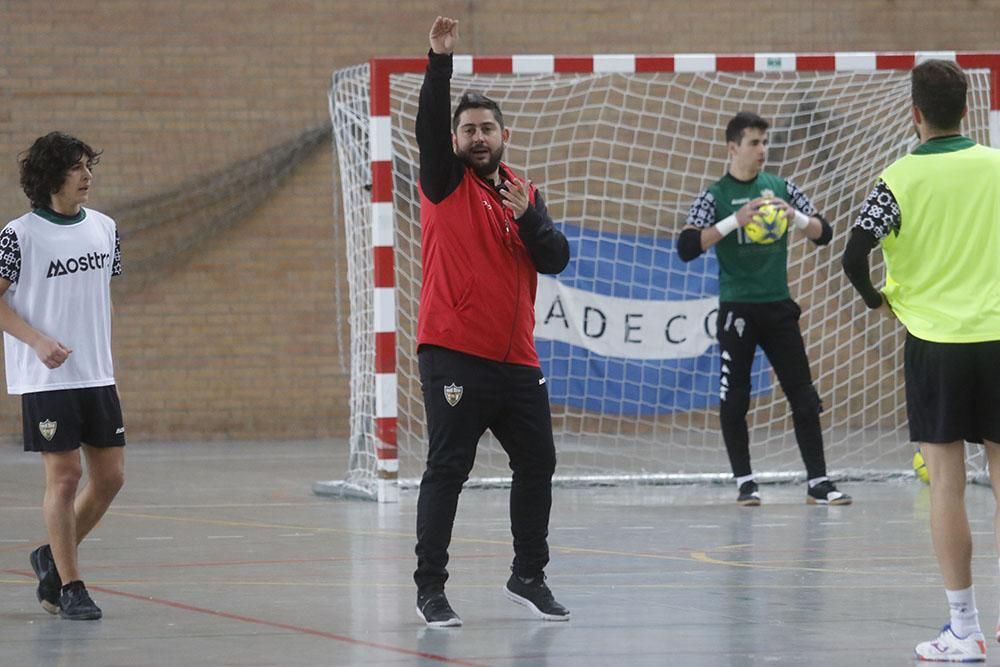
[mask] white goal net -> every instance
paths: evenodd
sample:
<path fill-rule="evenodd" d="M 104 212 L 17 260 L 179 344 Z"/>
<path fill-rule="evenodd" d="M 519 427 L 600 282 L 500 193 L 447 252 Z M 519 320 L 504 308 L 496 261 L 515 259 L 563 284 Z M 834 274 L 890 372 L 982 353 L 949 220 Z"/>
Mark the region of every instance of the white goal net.
<path fill-rule="evenodd" d="M 820 249 L 794 232 L 789 245 L 789 289 L 804 311 L 801 322 L 814 379 L 825 408 L 822 415 L 827 465 L 833 475 L 879 477 L 908 471 L 913 450 L 907 435 L 902 369 L 902 329 L 869 314 L 841 272 L 840 257 L 857 210 L 883 168 L 917 146 L 909 114 L 909 71 L 686 72 L 454 75 L 452 96 L 474 89 L 499 101 L 512 136 L 504 160 L 539 186 L 554 220 L 571 242 L 570 267 L 556 278 L 541 277 L 536 310 L 536 339 L 551 397 L 560 479 L 585 481 L 729 479 L 729 467 L 718 424 L 719 351 L 713 340 L 717 269 L 714 252 L 685 265 L 676 255 L 675 242 L 694 196 L 725 173 L 727 162 L 723 129 L 736 111 L 753 110 L 771 122 L 768 170 L 795 181 L 834 227 L 834 242 Z M 351 343 L 351 458 L 346 485 L 372 494 L 378 474 L 376 408 L 371 130 L 368 65 L 337 71 L 330 95 L 348 252 Z M 391 76 L 391 180 L 394 223 L 396 415 L 399 481 L 418 482 L 426 453 L 425 419 L 416 361 L 415 329 L 421 277 L 417 147 L 413 132 L 422 71 Z M 803 472 L 786 401 L 763 355 L 757 355 L 749 420 L 753 466 L 759 478 L 790 478 Z M 963 129 L 972 139 L 990 144 L 990 71 L 971 70 L 970 112 Z M 488 434 L 480 444 L 473 479 L 501 483 L 510 477 L 505 453 Z M 877 253 L 872 258 L 876 272 L 882 265 Z"/>

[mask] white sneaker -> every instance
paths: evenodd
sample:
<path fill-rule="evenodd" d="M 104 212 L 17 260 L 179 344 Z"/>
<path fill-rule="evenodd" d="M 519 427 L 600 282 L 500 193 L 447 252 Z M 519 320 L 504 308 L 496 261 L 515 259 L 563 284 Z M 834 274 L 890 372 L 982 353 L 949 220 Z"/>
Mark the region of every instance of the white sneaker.
<path fill-rule="evenodd" d="M 918 644 L 915 648 L 916 657 L 922 661 L 953 662 L 985 662 L 986 653 L 985 640 L 982 632 L 975 632 L 964 638 L 957 637 L 951 629 L 950 625 L 945 625 L 936 639 Z"/>

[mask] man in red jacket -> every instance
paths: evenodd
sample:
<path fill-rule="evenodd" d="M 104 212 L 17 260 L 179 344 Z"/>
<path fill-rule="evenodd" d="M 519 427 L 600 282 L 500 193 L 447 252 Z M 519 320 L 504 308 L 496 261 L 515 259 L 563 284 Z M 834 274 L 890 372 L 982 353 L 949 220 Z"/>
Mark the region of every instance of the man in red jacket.
<path fill-rule="evenodd" d="M 534 301 L 538 273 L 558 274 L 569 262 L 568 240 L 554 226 L 541 197 L 530 181 L 519 178 L 501 160 L 509 134 L 497 103 L 481 95 L 466 92 L 452 116 L 450 85 L 453 52 L 458 36 L 458 21 L 438 16 L 430 31 L 430 52 L 416 120 L 416 134 L 419 147 L 423 278 L 417 335 L 419 367 L 430 443 L 417 506 L 417 613 L 431 627 L 459 626 L 462 622 L 445 597 L 448 551 L 460 492 L 474 463 L 478 441 L 489 428 L 509 455 L 512 478 L 510 509 L 515 556 L 504 594 L 545 620 L 568 620 L 570 612 L 556 601 L 545 583 L 544 569 L 549 559 L 547 539 L 555 456 L 548 395 L 534 343 Z"/>

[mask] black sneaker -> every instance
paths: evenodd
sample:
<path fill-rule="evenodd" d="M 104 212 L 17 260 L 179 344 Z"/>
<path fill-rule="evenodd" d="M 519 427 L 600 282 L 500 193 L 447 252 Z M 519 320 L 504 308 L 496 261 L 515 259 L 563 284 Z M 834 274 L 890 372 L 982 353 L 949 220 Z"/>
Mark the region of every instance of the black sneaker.
<path fill-rule="evenodd" d="M 437 591 L 425 594 L 418 593 L 416 611 L 429 627 L 456 627 L 462 625 L 462 621 L 451 607 L 443 591 Z"/>
<path fill-rule="evenodd" d="M 759 492 L 757 483 L 753 480 L 748 480 L 739 486 L 739 493 L 737 503 L 743 506 L 757 506 L 761 505 L 761 497 Z"/>
<path fill-rule="evenodd" d="M 556 601 L 546 583 L 544 574 L 528 579 L 512 574 L 503 590 L 507 598 L 526 607 L 537 617 L 551 621 L 568 621 L 570 617 L 570 611 Z"/>
<path fill-rule="evenodd" d="M 808 504 L 831 505 L 848 505 L 852 503 L 852 498 L 848 495 L 837 490 L 833 483 L 828 480 L 824 480 L 807 490 L 807 496 L 806 501 Z"/>
<path fill-rule="evenodd" d="M 60 609 L 59 605 L 60 591 L 62 583 L 53 558 L 50 545 L 46 544 L 34 550 L 30 555 L 30 562 L 33 570 L 39 580 L 36 596 L 42 607 L 50 614 L 58 614 Z"/>
<path fill-rule="evenodd" d="M 60 599 L 60 616 L 65 619 L 74 620 L 96 620 L 102 618 L 102 612 L 92 600 L 83 582 L 78 580 L 69 583 L 62 588 Z"/>

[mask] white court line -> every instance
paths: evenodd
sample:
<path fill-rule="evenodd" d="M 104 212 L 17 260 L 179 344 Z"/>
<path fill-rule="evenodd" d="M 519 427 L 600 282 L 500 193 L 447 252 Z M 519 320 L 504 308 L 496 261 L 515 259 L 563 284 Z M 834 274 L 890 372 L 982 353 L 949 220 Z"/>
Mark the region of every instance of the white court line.
<path fill-rule="evenodd" d="M 314 537 L 316 533 L 290 533 L 288 534 L 280 534 L 279 537 Z"/>
<path fill-rule="evenodd" d="M 186 509 L 211 509 L 281 507 L 314 507 L 329 506 L 329 500 L 316 502 L 270 502 L 236 503 L 186 504 L 155 504 L 113 505 L 108 512 L 132 510 Z M 28 506 L 18 506 L 0 507 L 0 512 L 13 511 L 38 511 L 38 506 L 30 505 Z"/>
<path fill-rule="evenodd" d="M 558 527 L 553 530 L 572 531 L 581 531 L 592 530 L 588 527 L 577 527 L 568 526 L 564 527 Z"/>
<path fill-rule="evenodd" d="M 30 541 L 31 540 L 25 539 L 0 539 L 0 543 L 29 543 Z"/>
<path fill-rule="evenodd" d="M 205 537 L 208 539 L 243 539 L 246 537 L 242 535 L 210 535 Z"/>
<path fill-rule="evenodd" d="M 688 528 L 695 529 L 717 529 L 721 527 L 718 525 L 696 524 L 692 524 L 687 526 Z"/>
<path fill-rule="evenodd" d="M 621 529 L 626 530 L 652 530 L 656 528 L 653 526 L 622 526 Z"/>
<path fill-rule="evenodd" d="M 756 523 L 751 525 L 754 528 L 781 527 L 785 527 L 789 524 L 783 523 Z"/>
<path fill-rule="evenodd" d="M 849 525 L 850 522 L 840 521 L 827 521 L 823 522 L 820 522 L 819 525 L 827 526 L 844 525 Z"/>
<path fill-rule="evenodd" d="M 169 540 L 173 540 L 174 538 L 170 536 L 151 536 L 149 537 L 136 537 L 135 539 L 138 541 L 152 541 Z"/>

